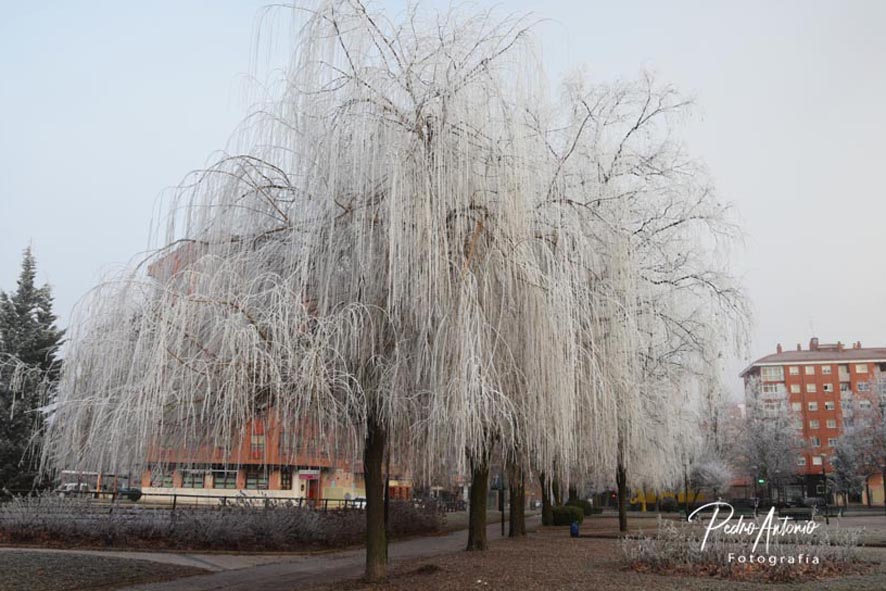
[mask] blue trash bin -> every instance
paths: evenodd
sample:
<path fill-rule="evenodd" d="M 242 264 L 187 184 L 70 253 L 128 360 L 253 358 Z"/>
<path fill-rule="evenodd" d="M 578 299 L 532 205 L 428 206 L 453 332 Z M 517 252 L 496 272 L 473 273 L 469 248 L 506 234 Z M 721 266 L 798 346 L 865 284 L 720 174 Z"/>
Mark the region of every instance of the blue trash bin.
<path fill-rule="evenodd" d="M 580 530 L 579 529 L 580 527 L 579 522 L 575 521 L 570 525 L 570 536 L 574 538 L 578 538 L 580 534 Z"/>

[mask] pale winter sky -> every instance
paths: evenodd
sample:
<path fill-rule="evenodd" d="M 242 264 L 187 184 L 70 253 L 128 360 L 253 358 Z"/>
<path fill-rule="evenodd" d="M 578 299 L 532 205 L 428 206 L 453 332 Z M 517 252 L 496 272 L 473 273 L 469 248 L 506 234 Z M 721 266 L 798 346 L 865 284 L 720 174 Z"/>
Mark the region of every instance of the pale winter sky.
<path fill-rule="evenodd" d="M 776 341 L 791 347 L 815 334 L 823 340 L 886 346 L 886 275 L 880 265 L 886 250 L 886 192 L 883 188 L 886 126 L 886 3 L 882 1 L 610 1 L 497 2 L 502 11 L 530 11 L 547 20 L 536 28 L 552 78 L 583 62 L 598 80 L 634 77 L 645 67 L 697 99 L 699 114 L 685 129 L 692 152 L 706 161 L 724 199 L 734 204 L 743 224 L 747 242 L 735 258 L 755 308 L 751 358 L 774 352 Z M 152 2 L 4 1 L 0 29 L 0 289 L 13 290 L 23 247 L 32 244 L 38 258 L 41 280 L 52 283 L 63 325 L 76 301 L 103 276 L 147 247 L 150 224 L 160 192 L 208 161 L 250 109 L 256 17 L 266 0 L 156 0 Z M 733 361 L 727 381 L 738 393 L 741 360 Z M 270 49 L 270 64 L 284 55 L 284 38 Z M 381 3 L 393 14 L 404 9 L 402 0 Z"/>

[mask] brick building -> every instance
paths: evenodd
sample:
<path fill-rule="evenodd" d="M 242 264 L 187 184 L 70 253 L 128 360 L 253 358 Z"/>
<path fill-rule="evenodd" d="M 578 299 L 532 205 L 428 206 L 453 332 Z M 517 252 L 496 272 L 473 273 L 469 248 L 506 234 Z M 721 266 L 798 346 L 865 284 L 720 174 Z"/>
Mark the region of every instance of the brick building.
<path fill-rule="evenodd" d="M 740 375 L 744 380 L 749 404 L 755 399 L 763 409 L 764 415 L 782 412 L 789 412 L 805 443 L 805 448 L 799 451 L 796 458 L 797 481 L 805 488 L 804 496 L 824 496 L 824 474 L 834 471 L 829 459 L 838 440 L 845 428 L 851 427 L 858 414 L 877 409 L 881 402 L 883 379 L 886 379 L 886 348 L 864 348 L 860 341 L 847 346 L 840 342 L 833 344 L 820 343 L 817 338 L 812 338 L 805 350 L 798 344 L 795 350 L 784 350 L 779 343 L 776 353 L 761 358 L 752 363 Z M 873 496 L 873 502 L 883 503 L 883 483 L 879 475 L 868 478 L 868 489 Z"/>
<path fill-rule="evenodd" d="M 299 429 L 297 442 L 291 440 L 292 435 L 271 417 L 253 419 L 247 426 L 244 435 L 232 438 L 233 444 L 229 449 L 204 447 L 192 450 L 173 445 L 167 447 L 155 446 L 150 450 L 147 468 L 141 476 L 142 491 L 155 499 L 160 495 L 250 496 L 289 499 L 302 499 L 315 502 L 351 500 L 366 497 L 361 462 L 342 457 L 334 458 L 308 428 Z M 390 499 L 409 499 L 412 495 L 412 482 L 406 474 L 392 472 L 389 483 Z"/>

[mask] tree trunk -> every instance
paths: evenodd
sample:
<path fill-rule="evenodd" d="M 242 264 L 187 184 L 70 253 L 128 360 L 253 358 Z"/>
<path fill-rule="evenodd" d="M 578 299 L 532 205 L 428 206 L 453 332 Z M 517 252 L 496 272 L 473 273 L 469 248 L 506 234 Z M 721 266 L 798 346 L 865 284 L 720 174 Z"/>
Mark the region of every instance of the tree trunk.
<path fill-rule="evenodd" d="M 509 467 L 511 487 L 509 491 L 510 495 L 509 522 L 509 537 L 520 537 L 526 535 L 525 518 L 525 480 L 522 468 L 517 465 L 513 464 Z"/>
<path fill-rule="evenodd" d="M 385 524 L 385 482 L 383 467 L 386 445 L 386 433 L 383 426 L 378 423 L 374 416 L 369 416 L 367 420 L 367 434 L 364 452 L 364 473 L 366 496 L 366 562 L 365 577 L 367 581 L 374 582 L 383 580 L 386 576 L 387 550 L 387 540 Z"/>
<path fill-rule="evenodd" d="M 472 479 L 470 489 L 469 521 L 467 551 L 479 551 L 486 550 L 488 546 L 487 541 L 486 528 L 488 481 L 489 471 L 488 460 L 484 458 L 471 458 L 471 469 Z"/>
<path fill-rule="evenodd" d="M 554 504 L 559 506 L 563 504 L 561 488 L 558 479 L 552 479 L 552 490 L 553 500 Z"/>
<path fill-rule="evenodd" d="M 881 487 L 884 493 L 884 511 L 886 511 L 886 463 L 884 465 L 881 476 Z"/>
<path fill-rule="evenodd" d="M 616 480 L 617 486 L 618 518 L 620 532 L 627 532 L 626 497 L 627 497 L 626 476 L 626 470 L 623 464 L 619 462 L 617 466 Z"/>
<path fill-rule="evenodd" d="M 574 485 L 570 485 L 568 488 L 568 493 L 567 502 L 569 501 L 573 501 L 578 500 L 578 496 L 577 487 Z"/>
<path fill-rule="evenodd" d="M 390 453 L 386 453 L 384 487 L 384 527 L 386 539 L 390 538 L 389 522 L 390 508 Z"/>
<path fill-rule="evenodd" d="M 553 525 L 553 509 L 551 501 L 551 496 L 546 485 L 546 478 L 543 471 L 539 476 L 541 488 L 542 502 L 542 526 L 548 526 Z"/>

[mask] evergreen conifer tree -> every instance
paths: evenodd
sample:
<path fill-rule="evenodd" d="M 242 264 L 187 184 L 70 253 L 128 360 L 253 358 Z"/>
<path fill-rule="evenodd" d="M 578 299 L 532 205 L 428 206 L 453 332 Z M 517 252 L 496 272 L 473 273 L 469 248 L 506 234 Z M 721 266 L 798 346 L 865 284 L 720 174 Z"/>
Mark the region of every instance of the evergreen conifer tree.
<path fill-rule="evenodd" d="M 32 432 L 46 417 L 38 411 L 46 383 L 55 381 L 59 370 L 58 352 L 64 332 L 56 327 L 56 317 L 52 311 L 53 299 L 50 286 L 36 286 L 36 262 L 30 247 L 25 250 L 16 290 L 10 293 L 0 291 L 0 359 L 13 362 L 0 364 L 0 487 L 10 490 L 30 489 L 36 485 L 38 473 L 26 456 Z M 29 368 L 28 377 L 14 392 L 11 384 L 13 366 Z"/>

